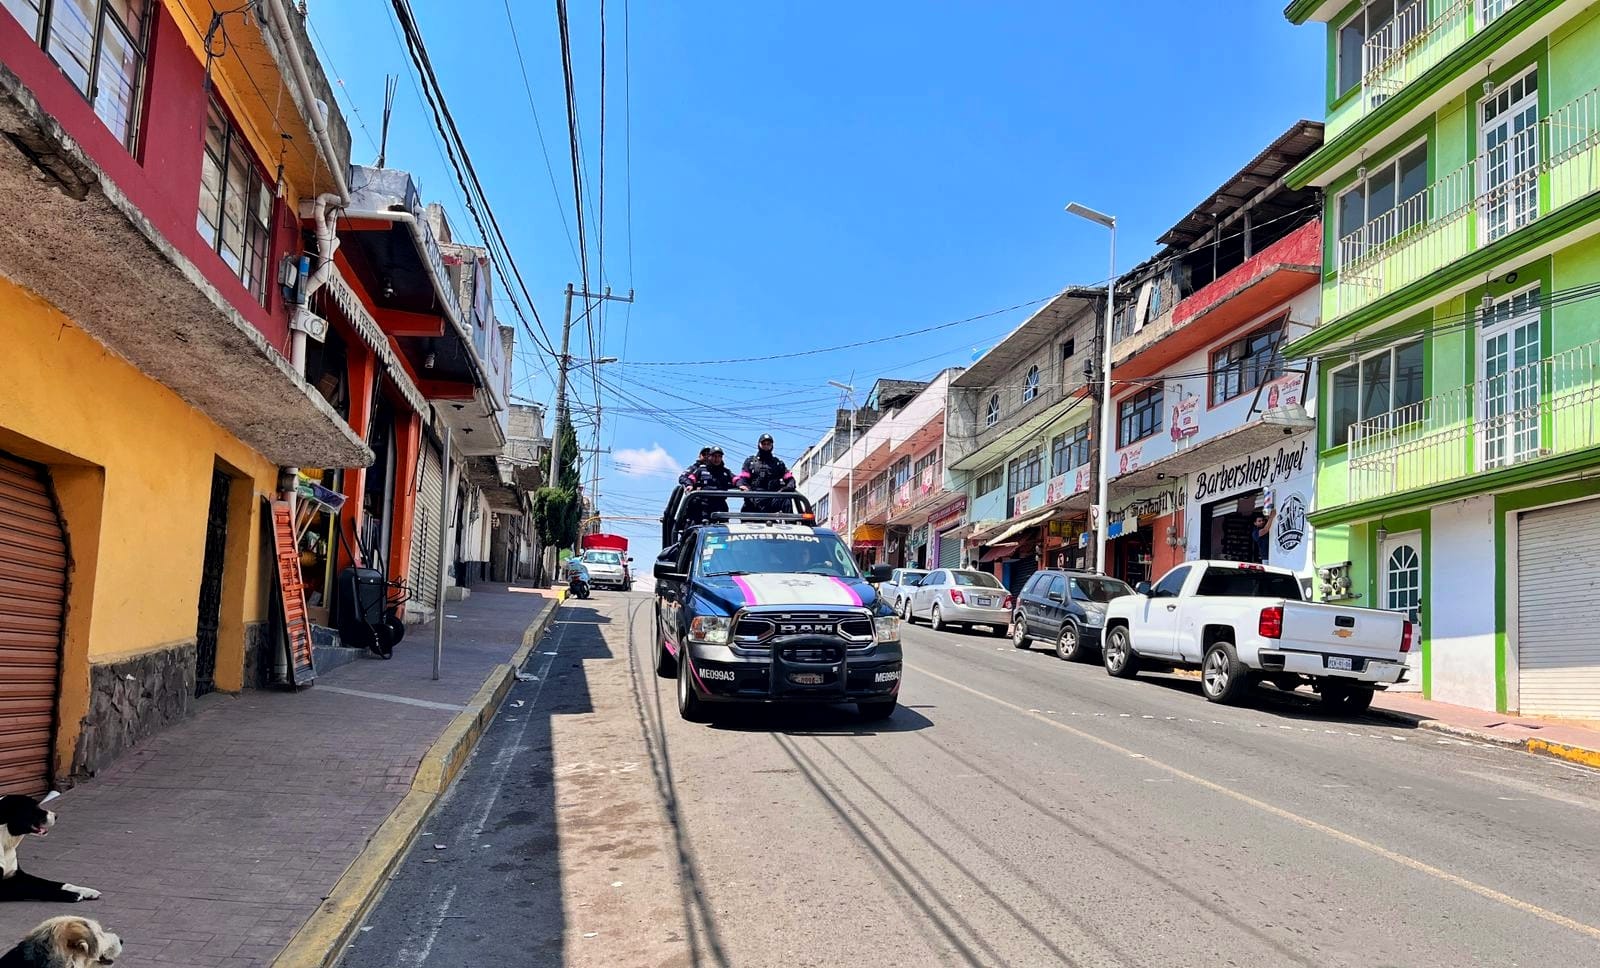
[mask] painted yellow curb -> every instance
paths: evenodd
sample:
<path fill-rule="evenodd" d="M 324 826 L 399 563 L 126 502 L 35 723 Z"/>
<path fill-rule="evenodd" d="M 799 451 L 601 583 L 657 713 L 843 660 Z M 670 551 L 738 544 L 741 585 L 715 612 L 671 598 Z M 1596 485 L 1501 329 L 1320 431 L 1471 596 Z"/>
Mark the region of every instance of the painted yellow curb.
<path fill-rule="evenodd" d="M 558 598 L 525 629 L 520 646 L 508 663 L 496 666 L 464 710 L 448 726 L 423 757 L 412 782 L 412 789 L 399 803 L 340 878 L 330 894 L 273 961 L 272 968 L 330 968 L 342 955 L 346 944 L 410 846 L 442 793 L 460 772 L 481 735 L 515 681 L 515 675 L 551 623 L 560 604 Z"/>
<path fill-rule="evenodd" d="M 1600 751 L 1554 743 L 1539 739 L 1530 739 L 1526 741 L 1526 748 L 1533 753 L 1554 757 L 1595 768 L 1600 769 Z"/>

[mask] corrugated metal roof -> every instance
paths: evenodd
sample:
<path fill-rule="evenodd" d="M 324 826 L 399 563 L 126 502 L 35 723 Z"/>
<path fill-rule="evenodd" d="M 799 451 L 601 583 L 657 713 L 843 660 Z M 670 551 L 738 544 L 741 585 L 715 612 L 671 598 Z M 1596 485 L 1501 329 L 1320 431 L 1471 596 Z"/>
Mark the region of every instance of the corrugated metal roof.
<path fill-rule="evenodd" d="M 1212 228 L 1217 218 L 1238 207 L 1285 175 L 1289 170 L 1316 151 L 1323 144 L 1324 126 L 1321 121 L 1299 120 L 1210 196 L 1157 240 L 1158 244 L 1183 248 L 1189 246 Z"/>

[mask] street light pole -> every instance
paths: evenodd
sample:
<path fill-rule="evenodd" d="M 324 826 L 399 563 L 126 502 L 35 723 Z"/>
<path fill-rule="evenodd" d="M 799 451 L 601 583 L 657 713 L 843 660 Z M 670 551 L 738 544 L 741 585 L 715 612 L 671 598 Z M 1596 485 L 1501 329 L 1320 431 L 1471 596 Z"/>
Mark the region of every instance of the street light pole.
<path fill-rule="evenodd" d="M 1066 211 L 1105 227 L 1110 231 L 1110 270 L 1107 283 L 1107 299 L 1101 339 L 1102 347 L 1100 400 L 1101 404 L 1098 455 L 1099 467 L 1097 497 L 1099 512 L 1095 527 L 1096 543 L 1095 567 L 1103 574 L 1108 573 L 1105 560 L 1111 460 L 1112 396 L 1112 348 L 1115 289 L 1116 281 L 1116 218 L 1075 203 L 1068 204 Z"/>

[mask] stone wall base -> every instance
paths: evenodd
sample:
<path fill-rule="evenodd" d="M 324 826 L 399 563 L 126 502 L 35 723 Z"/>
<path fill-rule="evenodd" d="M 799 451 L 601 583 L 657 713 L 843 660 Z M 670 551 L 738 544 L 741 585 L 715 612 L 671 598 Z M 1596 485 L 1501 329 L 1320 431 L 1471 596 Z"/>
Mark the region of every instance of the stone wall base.
<path fill-rule="evenodd" d="M 191 641 L 120 660 L 90 665 L 90 705 L 73 755 L 70 777 L 74 782 L 89 778 L 112 763 L 118 756 L 148 737 L 187 716 L 193 706 L 196 683 L 196 644 Z"/>
<path fill-rule="evenodd" d="M 244 689 L 265 689 L 270 687 L 273 669 L 277 656 L 272 647 L 272 623 L 267 621 L 250 623 L 245 626 L 244 661 L 242 684 Z"/>

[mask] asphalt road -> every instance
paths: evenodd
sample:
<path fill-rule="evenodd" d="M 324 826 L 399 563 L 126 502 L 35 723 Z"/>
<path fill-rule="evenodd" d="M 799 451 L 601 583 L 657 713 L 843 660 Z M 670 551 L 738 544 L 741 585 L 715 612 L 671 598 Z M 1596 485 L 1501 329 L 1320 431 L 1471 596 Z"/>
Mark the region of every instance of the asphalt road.
<path fill-rule="evenodd" d="M 1374 720 L 1330 721 L 1305 702 L 1264 691 L 1250 707 L 1205 704 L 1194 680 L 1157 674 L 1129 682 L 982 634 L 909 630 L 902 707 L 888 724 L 862 725 L 849 708 L 746 710 L 701 727 L 677 719 L 671 684 L 650 673 L 650 599 L 637 591 L 569 606 L 528 667 L 540 680 L 520 684 L 345 958 L 347 968 L 489 965 L 740 966 L 1108 965 L 1177 966 L 1582 966 L 1600 964 L 1600 773 Z"/>

